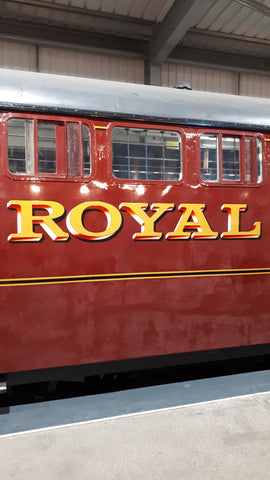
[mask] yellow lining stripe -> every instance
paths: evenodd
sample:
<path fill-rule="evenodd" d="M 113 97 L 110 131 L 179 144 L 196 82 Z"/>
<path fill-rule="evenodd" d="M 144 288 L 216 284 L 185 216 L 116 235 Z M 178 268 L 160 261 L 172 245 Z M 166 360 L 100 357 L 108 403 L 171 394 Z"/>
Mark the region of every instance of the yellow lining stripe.
<path fill-rule="evenodd" d="M 100 129 L 105 130 L 109 127 L 105 126 L 94 126 L 95 129 Z"/>
<path fill-rule="evenodd" d="M 230 276 L 255 275 L 270 274 L 270 268 L 254 268 L 250 269 L 234 269 L 212 270 L 171 271 L 157 272 L 138 272 L 126 273 L 108 274 L 86 275 L 51 277 L 38 277 L 20 278 L 0 279 L 0 287 L 9 286 L 21 286 L 32 285 L 53 284 L 76 283 L 98 282 L 111 281 L 161 279 L 165 279 L 191 277 L 192 278 L 197 277 Z"/>

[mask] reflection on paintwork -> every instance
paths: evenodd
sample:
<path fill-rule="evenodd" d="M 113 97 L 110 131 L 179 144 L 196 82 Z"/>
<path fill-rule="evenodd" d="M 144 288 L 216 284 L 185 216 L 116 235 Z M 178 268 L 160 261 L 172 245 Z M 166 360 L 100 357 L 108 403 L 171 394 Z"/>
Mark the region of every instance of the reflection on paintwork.
<path fill-rule="evenodd" d="M 172 187 L 173 186 L 168 186 L 162 191 L 161 195 L 163 196 L 167 194 L 170 190 Z"/>
<path fill-rule="evenodd" d="M 135 187 L 135 192 L 136 190 L 137 195 L 143 195 L 145 192 L 145 187 L 143 185 L 139 185 Z"/>
<path fill-rule="evenodd" d="M 38 193 L 41 191 L 41 190 L 40 186 L 36 185 L 31 185 L 31 187 L 30 187 L 33 192 Z"/>
<path fill-rule="evenodd" d="M 134 191 L 135 189 L 134 185 L 126 184 L 125 184 L 121 187 L 123 190 L 127 190 Z"/>
<path fill-rule="evenodd" d="M 105 182 L 99 182 L 94 180 L 93 183 L 96 186 L 101 189 L 108 190 L 108 184 Z"/>
<path fill-rule="evenodd" d="M 81 186 L 80 191 L 82 194 L 85 194 L 89 193 L 90 190 L 89 189 L 86 185 L 82 185 L 84 186 Z"/>
<path fill-rule="evenodd" d="M 127 190 L 135 192 L 138 195 L 142 195 L 144 194 L 146 190 L 144 186 L 140 184 L 141 185 L 137 185 L 125 184 L 124 185 L 120 187 L 124 190 Z"/>

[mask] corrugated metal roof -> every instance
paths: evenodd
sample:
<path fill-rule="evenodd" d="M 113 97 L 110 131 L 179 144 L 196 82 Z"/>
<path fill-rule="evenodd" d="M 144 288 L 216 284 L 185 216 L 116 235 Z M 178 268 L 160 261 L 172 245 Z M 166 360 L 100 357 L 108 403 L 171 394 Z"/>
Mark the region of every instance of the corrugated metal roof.
<path fill-rule="evenodd" d="M 211 31 L 260 39 L 270 39 L 270 0 L 256 0 L 257 4 L 262 6 L 261 13 L 250 1 L 250 6 L 245 5 L 236 0 L 232 0 L 229 4 L 223 0 L 217 0 L 200 21 L 194 27 Z M 158 23 L 162 21 L 174 3 L 174 0 L 40 0 L 36 3 L 50 5 L 59 5 L 82 10 L 106 14 L 125 16 L 129 18 L 138 19 Z M 269 8 L 269 16 L 265 14 L 263 7 Z M 24 3 L 24 0 L 18 0 L 19 2 Z"/>
<path fill-rule="evenodd" d="M 158 22 L 162 21 L 174 2 L 174 0 L 40 0 L 40 3 L 44 3 L 48 4 L 48 2 L 55 4 L 64 5 L 68 7 L 81 8 L 87 10 L 105 13 L 121 15 L 133 18 L 151 21 L 154 22 Z"/>
<path fill-rule="evenodd" d="M 246 6 L 234 0 L 227 5 L 223 0 L 217 0 L 214 5 L 195 26 L 196 28 L 209 30 L 222 33 L 244 36 L 261 39 L 270 39 L 270 0 L 257 0 L 257 3 L 269 8 L 269 17 L 264 13 L 257 11 L 254 3 L 254 8 Z"/>

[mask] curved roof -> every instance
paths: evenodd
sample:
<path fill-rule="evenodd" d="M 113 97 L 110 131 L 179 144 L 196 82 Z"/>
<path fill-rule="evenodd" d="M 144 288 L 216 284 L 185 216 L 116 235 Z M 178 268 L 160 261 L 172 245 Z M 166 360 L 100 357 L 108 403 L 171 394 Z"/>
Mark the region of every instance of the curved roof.
<path fill-rule="evenodd" d="M 270 130 L 270 100 L 266 99 L 177 89 L 99 80 L 11 70 L 0 69 L 0 108 L 12 110 L 73 114 L 100 117 L 138 120 L 178 124 L 186 124 L 203 126 L 218 125 L 230 128 L 240 128 L 260 130 Z"/>

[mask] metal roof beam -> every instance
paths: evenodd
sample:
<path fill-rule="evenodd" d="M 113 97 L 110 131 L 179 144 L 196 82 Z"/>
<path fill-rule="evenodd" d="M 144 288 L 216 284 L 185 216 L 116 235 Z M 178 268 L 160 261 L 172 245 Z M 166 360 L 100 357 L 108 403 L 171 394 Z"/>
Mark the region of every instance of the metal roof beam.
<path fill-rule="evenodd" d="M 145 59 L 145 43 L 139 40 L 119 36 L 107 35 L 68 28 L 62 28 L 52 25 L 47 25 L 31 22 L 18 22 L 8 19 L 4 20 L 0 18 L 0 38 L 9 41 L 20 41 L 26 44 L 38 45 L 42 47 L 62 48 L 80 51 L 87 51 L 96 52 L 100 54 L 110 54 L 113 52 L 126 56 L 130 56 L 141 59 Z"/>
<path fill-rule="evenodd" d="M 230 70 L 236 72 L 242 72 L 257 73 L 265 75 L 270 75 L 270 65 L 269 58 L 240 54 L 234 54 L 226 52 L 211 51 L 193 47 L 179 46 L 174 51 L 169 60 L 179 63 L 189 65 L 193 63 L 197 66 L 208 68 L 213 68 L 217 69 Z"/>
<path fill-rule="evenodd" d="M 268 6 L 261 3 L 256 0 L 234 0 L 237 2 L 255 11 L 264 15 L 265 16 L 270 16 L 270 9 Z"/>
<path fill-rule="evenodd" d="M 92 32 L 96 32 L 109 35 L 113 34 L 116 35 L 142 39 L 151 37 L 153 30 L 153 23 L 151 22 L 132 19 L 119 15 L 115 15 L 111 16 L 97 12 L 80 8 L 65 7 L 65 5 L 50 3 L 43 3 L 39 1 L 28 0 L 24 2 L 16 0 L 0 0 L 0 18 L 8 20 L 14 20 L 19 23 L 30 22 L 51 26 L 57 26 L 63 28 L 67 27 L 76 30 L 82 30 Z"/>
<path fill-rule="evenodd" d="M 202 51 L 206 50 L 219 52 L 222 56 L 222 52 L 234 55 L 242 54 L 246 55 L 263 57 L 268 58 L 268 63 L 270 56 L 270 41 L 266 39 L 262 40 L 251 37 L 243 39 L 241 36 L 208 31 L 197 29 L 192 29 L 186 34 L 181 43 L 181 46 L 189 47 L 193 47 Z M 201 61 L 204 61 L 204 55 L 202 55 Z"/>
<path fill-rule="evenodd" d="M 179 1 L 176 0 L 161 24 L 159 25 L 154 33 L 153 38 L 150 44 L 150 63 L 154 65 L 158 65 L 164 62 L 189 29 L 195 25 L 203 16 L 215 2 L 215 0 L 183 0 Z M 224 0 L 225 3 L 229 3 L 229 0 Z"/>

